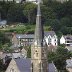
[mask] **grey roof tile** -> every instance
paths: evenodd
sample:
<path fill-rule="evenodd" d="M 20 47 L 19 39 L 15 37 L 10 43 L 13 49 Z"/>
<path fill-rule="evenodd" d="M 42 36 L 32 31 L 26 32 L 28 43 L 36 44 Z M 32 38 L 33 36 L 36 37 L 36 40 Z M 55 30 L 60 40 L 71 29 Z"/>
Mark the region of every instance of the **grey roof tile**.
<path fill-rule="evenodd" d="M 19 37 L 22 38 L 34 38 L 34 34 L 16 34 L 16 37 L 19 38 Z"/>
<path fill-rule="evenodd" d="M 31 69 L 30 71 L 31 67 L 31 59 L 29 58 L 26 59 L 22 58 L 17 58 L 19 59 L 15 59 L 17 65 L 20 71 L 21 72 L 31 72 Z M 48 66 L 48 72 L 56 72 L 56 69 L 54 64 L 53 63 L 49 63 Z"/>
<path fill-rule="evenodd" d="M 48 32 L 44 32 L 45 36 L 49 36 L 49 35 L 53 36 L 56 35 L 54 31 L 46 31 Z"/>
<path fill-rule="evenodd" d="M 22 38 L 34 38 L 34 34 L 16 34 L 16 37 L 19 38 L 19 37 Z M 55 34 L 55 32 L 53 31 L 48 31 L 46 32 L 45 30 L 44 35 L 47 36 L 49 35 L 54 36 Z"/>
<path fill-rule="evenodd" d="M 20 59 L 15 59 L 15 60 L 20 71 L 21 72 L 32 72 L 30 71 L 31 65 L 31 59 L 27 59 L 19 58 Z"/>

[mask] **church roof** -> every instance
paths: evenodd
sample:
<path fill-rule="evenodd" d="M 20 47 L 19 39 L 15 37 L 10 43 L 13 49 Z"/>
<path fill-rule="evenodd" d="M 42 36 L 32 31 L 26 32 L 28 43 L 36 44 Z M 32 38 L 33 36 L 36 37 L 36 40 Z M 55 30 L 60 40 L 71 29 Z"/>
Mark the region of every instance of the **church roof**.
<path fill-rule="evenodd" d="M 29 59 L 17 58 L 19 59 L 15 59 L 15 61 L 17 65 L 18 69 L 19 67 L 20 72 L 32 72 L 30 71 L 31 65 L 31 59 L 27 58 Z"/>
<path fill-rule="evenodd" d="M 30 38 L 34 39 L 34 34 L 16 34 L 16 37 L 19 38 L 19 37 L 22 38 Z M 54 31 L 46 31 L 45 30 L 44 35 L 47 36 L 51 35 L 52 36 L 56 35 Z"/>
<path fill-rule="evenodd" d="M 31 59 L 29 58 L 26 59 L 22 58 L 17 58 L 19 59 L 15 59 L 15 61 L 19 70 L 21 71 L 19 72 L 31 72 Z M 48 72 L 56 72 L 56 68 L 54 64 L 53 63 L 49 63 L 48 66 Z"/>

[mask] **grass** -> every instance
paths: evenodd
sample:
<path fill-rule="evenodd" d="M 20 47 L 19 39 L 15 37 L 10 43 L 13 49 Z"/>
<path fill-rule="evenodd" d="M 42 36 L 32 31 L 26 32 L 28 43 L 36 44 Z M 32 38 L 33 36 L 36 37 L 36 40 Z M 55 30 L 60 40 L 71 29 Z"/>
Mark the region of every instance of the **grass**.
<path fill-rule="evenodd" d="M 9 26 L 5 28 L 0 29 L 0 30 L 10 32 L 14 32 L 14 31 L 18 33 L 19 33 L 32 32 L 34 32 L 35 28 L 35 25 L 18 25 L 20 24 L 13 26 Z M 51 29 L 51 27 L 49 26 L 44 26 L 44 30 L 46 31 L 50 31 Z"/>

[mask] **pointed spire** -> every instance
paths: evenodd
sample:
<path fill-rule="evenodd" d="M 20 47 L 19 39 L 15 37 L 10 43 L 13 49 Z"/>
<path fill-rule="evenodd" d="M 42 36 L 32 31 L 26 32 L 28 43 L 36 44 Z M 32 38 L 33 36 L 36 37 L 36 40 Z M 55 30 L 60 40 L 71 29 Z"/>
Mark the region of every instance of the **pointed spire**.
<path fill-rule="evenodd" d="M 41 16 L 40 6 L 40 2 L 38 2 L 37 14 L 37 16 Z"/>
<path fill-rule="evenodd" d="M 44 34 L 43 28 L 43 24 L 41 24 L 41 15 L 40 6 L 40 2 L 38 2 L 37 13 L 36 22 L 35 35 L 35 39 L 34 37 L 35 44 L 39 46 L 43 46 L 43 42 Z"/>

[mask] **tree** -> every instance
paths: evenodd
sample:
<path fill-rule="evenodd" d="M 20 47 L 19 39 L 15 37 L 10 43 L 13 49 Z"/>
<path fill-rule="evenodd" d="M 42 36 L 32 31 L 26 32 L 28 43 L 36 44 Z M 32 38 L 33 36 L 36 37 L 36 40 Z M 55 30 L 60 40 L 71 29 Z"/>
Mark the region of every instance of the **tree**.
<path fill-rule="evenodd" d="M 26 22 L 27 21 L 23 13 L 23 6 L 21 4 L 17 4 L 15 3 L 9 8 L 8 12 L 7 17 L 8 22 Z"/>
<path fill-rule="evenodd" d="M 36 9 L 36 5 L 32 3 L 27 3 L 25 4 L 24 5 L 24 11 L 23 11 L 25 16 L 27 17 L 28 21 L 29 24 L 34 22 L 35 20 Z"/>
<path fill-rule="evenodd" d="M 56 66 L 58 70 L 58 71 L 63 72 L 61 71 L 66 72 L 66 67 L 65 69 L 66 65 L 66 60 L 70 58 L 71 56 L 72 58 L 72 53 L 65 48 L 63 47 L 65 46 L 59 46 L 56 51 L 57 52 L 49 52 L 48 54 L 48 58 L 49 62 L 53 61 Z"/>
<path fill-rule="evenodd" d="M 61 27 L 60 22 L 58 19 L 53 19 L 55 20 L 52 20 L 50 25 L 53 29 L 55 31 L 59 31 Z"/>
<path fill-rule="evenodd" d="M 42 18 L 42 21 L 43 23 L 48 25 L 48 20 L 51 19 L 52 19 L 52 20 L 56 18 L 56 14 L 55 13 L 51 7 L 48 7 L 44 5 L 41 5 Z"/>
<path fill-rule="evenodd" d="M 67 17 L 63 17 L 65 18 L 61 18 L 60 22 L 62 26 L 71 27 L 72 26 L 71 23 L 71 19 Z"/>

